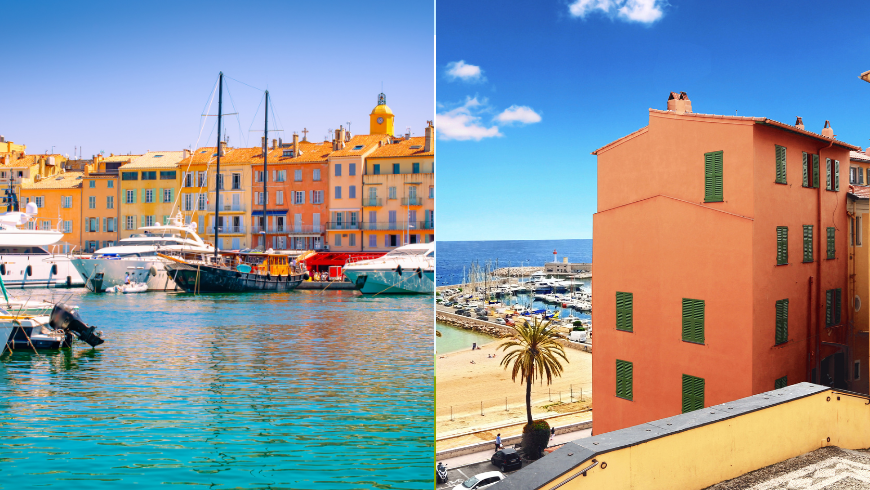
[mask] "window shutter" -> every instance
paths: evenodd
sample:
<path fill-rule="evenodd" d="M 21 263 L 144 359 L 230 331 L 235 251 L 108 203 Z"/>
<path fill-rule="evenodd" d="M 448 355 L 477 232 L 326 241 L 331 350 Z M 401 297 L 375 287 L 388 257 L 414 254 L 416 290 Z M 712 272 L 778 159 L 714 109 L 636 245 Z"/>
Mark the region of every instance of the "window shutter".
<path fill-rule="evenodd" d="M 145 215 L 143 215 L 139 218 L 141 218 L 141 225 L 139 226 L 145 226 Z"/>
<path fill-rule="evenodd" d="M 834 325 L 833 320 L 832 312 L 833 294 L 833 290 L 826 290 L 826 307 L 825 312 L 826 318 L 826 326 L 830 326 Z"/>
<path fill-rule="evenodd" d="M 809 168 L 808 155 L 805 151 L 802 154 L 802 179 L 803 177 L 802 186 L 805 187 L 809 187 Z"/>
<path fill-rule="evenodd" d="M 629 332 L 633 331 L 633 293 L 617 292 L 616 295 L 616 327 L 618 330 L 629 331 Z"/>
<path fill-rule="evenodd" d="M 839 325 L 841 322 L 841 312 L 842 308 L 841 301 L 841 295 L 842 291 L 839 287 L 835 291 L 835 310 L 833 313 L 834 325 Z"/>
<path fill-rule="evenodd" d="M 786 265 L 788 262 L 788 248 L 787 244 L 788 238 L 788 228 L 781 226 L 777 228 L 777 265 Z"/>
<path fill-rule="evenodd" d="M 776 170 L 776 183 L 786 183 L 786 148 L 778 145 L 775 146 Z"/>
<path fill-rule="evenodd" d="M 705 202 L 719 202 L 723 200 L 723 184 L 722 180 L 723 176 L 723 151 L 705 153 Z"/>
<path fill-rule="evenodd" d="M 778 344 L 784 343 L 788 341 L 788 299 L 784 299 L 776 302 L 776 312 L 775 335 L 775 343 Z"/>
<path fill-rule="evenodd" d="M 812 155 L 813 169 L 813 173 L 812 188 L 818 188 L 820 179 L 819 176 L 820 175 L 819 168 L 819 155 Z"/>
<path fill-rule="evenodd" d="M 831 191 L 832 187 L 832 163 L 830 158 L 826 159 L 826 189 Z"/>
<path fill-rule="evenodd" d="M 778 389 L 786 387 L 788 385 L 787 380 L 787 376 L 782 377 L 775 380 L 775 384 L 774 389 Z"/>
<path fill-rule="evenodd" d="M 108 219 L 110 218 L 103 218 L 103 230 L 104 232 L 108 232 L 109 231 L 108 224 Z"/>
<path fill-rule="evenodd" d="M 704 300 L 682 299 L 682 340 L 695 343 L 704 343 L 704 318 L 705 314 L 704 307 Z"/>
<path fill-rule="evenodd" d="M 834 189 L 835 191 L 839 191 L 840 185 L 839 186 L 840 178 L 840 174 L 839 170 L 840 168 L 840 164 L 839 160 L 835 160 L 834 163 Z"/>
<path fill-rule="evenodd" d="M 704 379 L 683 374 L 682 377 L 682 412 L 685 413 L 704 408 Z"/>
<path fill-rule="evenodd" d="M 827 227 L 827 259 L 835 259 L 835 227 Z"/>
<path fill-rule="evenodd" d="M 804 255 L 803 262 L 813 262 L 813 225 L 803 225 Z"/>
<path fill-rule="evenodd" d="M 629 400 L 633 400 L 633 363 L 621 360 L 616 360 L 616 378 L 617 382 L 616 387 L 616 396 L 622 398 Z"/>

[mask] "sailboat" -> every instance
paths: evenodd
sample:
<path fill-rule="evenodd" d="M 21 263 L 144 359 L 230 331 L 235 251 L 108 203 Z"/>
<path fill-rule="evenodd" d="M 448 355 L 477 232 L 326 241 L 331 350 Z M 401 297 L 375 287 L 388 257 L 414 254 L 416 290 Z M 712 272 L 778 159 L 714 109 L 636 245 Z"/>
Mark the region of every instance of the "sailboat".
<path fill-rule="evenodd" d="M 290 256 L 265 249 L 265 233 L 264 236 L 264 253 L 219 252 L 216 246 L 212 258 L 205 254 L 194 260 L 159 254 L 168 261 L 165 267 L 168 273 L 175 281 L 176 285 L 188 292 L 215 292 L 280 291 L 293 290 L 309 277 L 303 266 L 296 263 Z M 266 184 L 268 179 L 267 162 L 268 151 L 264 145 L 263 152 L 263 184 L 264 188 L 263 209 L 263 217 L 267 216 L 266 207 L 268 202 Z M 217 133 L 218 137 L 217 148 L 221 148 L 220 141 L 221 130 L 223 72 L 219 76 L 219 89 Z M 268 141 L 269 91 L 265 90 L 265 137 L 264 141 Z M 221 150 L 217 151 L 216 172 L 220 176 Z M 220 190 L 219 179 L 215 179 L 216 202 L 219 202 Z M 215 206 L 215 223 L 219 222 L 220 206 Z M 219 227 L 215 226 L 215 243 L 219 243 Z"/>

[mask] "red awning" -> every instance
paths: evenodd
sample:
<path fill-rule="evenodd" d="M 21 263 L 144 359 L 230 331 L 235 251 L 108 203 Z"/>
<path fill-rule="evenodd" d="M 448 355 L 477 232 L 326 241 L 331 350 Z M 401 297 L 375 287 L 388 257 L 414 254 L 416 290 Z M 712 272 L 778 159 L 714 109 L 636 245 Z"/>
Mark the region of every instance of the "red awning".
<path fill-rule="evenodd" d="M 330 266 L 344 266 L 350 260 L 354 261 L 376 259 L 386 254 L 386 252 L 318 252 L 308 257 L 301 260 L 309 270 L 324 269 Z"/>

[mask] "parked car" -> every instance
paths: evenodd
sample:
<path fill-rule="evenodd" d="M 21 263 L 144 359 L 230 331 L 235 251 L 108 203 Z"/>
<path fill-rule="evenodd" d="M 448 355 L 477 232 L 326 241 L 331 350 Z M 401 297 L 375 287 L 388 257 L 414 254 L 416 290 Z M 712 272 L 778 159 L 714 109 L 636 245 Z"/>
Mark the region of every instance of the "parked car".
<path fill-rule="evenodd" d="M 497 471 L 487 472 L 476 475 L 466 480 L 462 483 L 454 487 L 454 490 L 477 490 L 488 487 L 505 478 L 505 475 Z"/>
<path fill-rule="evenodd" d="M 482 314 L 478 314 L 477 319 L 479 320 L 488 321 L 488 317 L 487 316 Z"/>
<path fill-rule="evenodd" d="M 511 448 L 505 448 L 496 452 L 491 458 L 491 462 L 503 472 L 507 470 L 515 468 L 518 469 L 522 467 L 522 459 L 515 449 Z"/>
<path fill-rule="evenodd" d="M 504 319 L 500 318 L 496 318 L 494 321 L 494 323 L 501 325 L 506 325 L 506 321 Z"/>

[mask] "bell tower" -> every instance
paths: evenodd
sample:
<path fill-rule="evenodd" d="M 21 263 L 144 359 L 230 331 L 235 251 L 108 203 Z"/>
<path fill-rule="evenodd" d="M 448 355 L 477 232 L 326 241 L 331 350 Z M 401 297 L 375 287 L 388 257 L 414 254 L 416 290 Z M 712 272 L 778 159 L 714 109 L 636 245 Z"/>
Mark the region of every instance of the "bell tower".
<path fill-rule="evenodd" d="M 384 93 L 380 93 L 378 97 L 378 103 L 371 113 L 370 118 L 370 134 L 383 134 L 392 136 L 394 133 L 394 115 L 391 110 L 386 104 Z"/>

